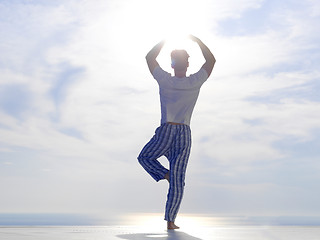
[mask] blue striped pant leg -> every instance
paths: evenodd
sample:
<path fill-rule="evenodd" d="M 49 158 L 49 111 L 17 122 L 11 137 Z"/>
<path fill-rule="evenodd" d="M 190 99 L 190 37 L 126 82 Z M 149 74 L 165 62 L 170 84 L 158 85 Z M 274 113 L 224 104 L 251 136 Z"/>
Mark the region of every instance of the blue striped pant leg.
<path fill-rule="evenodd" d="M 165 220 L 173 222 L 175 219 L 179 210 L 183 195 L 185 183 L 185 177 L 188 160 L 190 154 L 191 144 L 191 131 L 189 126 L 185 125 L 177 125 L 177 130 L 176 137 L 170 151 L 167 155 L 170 163 L 170 184 L 167 198 L 165 214 Z"/>
<path fill-rule="evenodd" d="M 157 181 L 164 179 L 165 175 L 169 170 L 164 167 L 157 159 L 165 154 L 169 149 L 173 138 L 172 129 L 172 125 L 168 124 L 163 124 L 155 130 L 155 134 L 152 138 L 144 147 L 140 153 L 138 157 L 138 161 L 142 166 L 151 176 L 153 178 Z"/>

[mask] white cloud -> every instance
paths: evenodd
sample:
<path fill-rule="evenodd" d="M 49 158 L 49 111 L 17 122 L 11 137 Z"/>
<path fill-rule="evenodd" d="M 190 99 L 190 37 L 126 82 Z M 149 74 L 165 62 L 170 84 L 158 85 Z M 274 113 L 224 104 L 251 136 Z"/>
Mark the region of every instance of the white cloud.
<path fill-rule="evenodd" d="M 292 158 L 286 149 L 282 150 L 277 144 L 290 139 L 295 143 L 313 141 L 317 136 L 314 130 L 320 128 L 319 115 L 320 103 L 289 95 L 291 89 L 298 89 L 318 77 L 317 73 L 304 74 L 297 72 L 281 73 L 272 76 L 250 75 L 243 80 L 228 78 L 217 82 L 207 83 L 202 91 L 193 121 L 195 131 L 194 140 L 197 144 L 193 149 L 193 159 L 210 159 L 213 165 L 222 163 L 224 170 L 230 174 L 235 175 L 242 171 L 251 172 L 258 167 L 256 163 L 268 161 L 272 164 L 277 160 Z"/>
<path fill-rule="evenodd" d="M 224 1 L 220 1 L 216 0 L 218 1 L 209 1 L 206 3 L 210 6 L 209 11 L 213 11 L 211 14 L 213 19 L 219 20 L 227 18 L 240 18 L 246 10 L 255 9 L 261 7 L 261 6 L 264 1 L 262 0 L 244 0 L 236 1 L 230 0 Z"/>
<path fill-rule="evenodd" d="M 116 208 L 133 209 L 135 205 L 148 210 L 153 206 L 142 204 L 134 192 L 154 190 L 154 184 L 137 164 L 136 157 L 142 146 L 148 141 L 159 121 L 160 113 L 157 85 L 148 71 L 144 58 L 148 50 L 171 30 L 175 11 L 172 1 L 162 1 L 158 9 L 149 1 L 122 2 L 88 1 L 66 1 L 53 5 L 17 4 L 13 9 L 9 3 L 2 4 L 0 10 L 3 17 L 0 24 L 0 33 L 7 33 L 0 44 L 1 56 L 0 60 L 1 88 L 14 84 L 27 86 L 26 91 L 32 97 L 26 111 L 19 118 L 0 109 L 0 154 L 12 165 L 6 164 L 13 176 L 3 175 L 0 187 L 8 194 L 1 201 L 2 209 L 21 211 L 46 211 L 54 205 L 53 211 L 66 210 L 72 206 L 72 211 L 97 211 L 111 205 Z M 218 60 L 211 77 L 203 87 L 193 117 L 193 148 L 189 171 L 194 181 L 192 191 L 201 196 L 212 195 L 215 191 L 224 193 L 217 201 L 224 212 L 229 207 L 223 204 L 223 197 L 241 195 L 244 211 L 251 208 L 245 195 L 255 196 L 262 191 L 267 201 L 281 193 L 284 199 L 300 194 L 302 190 L 281 186 L 269 176 L 286 174 L 283 163 L 294 156 L 289 149 L 283 150 L 277 144 L 288 139 L 296 144 L 311 141 L 319 137 L 314 130 L 319 128 L 319 103 L 307 96 L 311 83 L 319 79 L 319 73 L 310 57 L 317 63 L 317 12 L 308 5 L 300 12 L 292 9 L 284 14 L 278 9 L 269 14 L 274 18 L 281 20 L 282 24 L 274 28 L 270 25 L 258 32 L 239 35 L 225 36 L 217 27 L 225 19 L 241 20 L 248 11 L 263 11 L 265 1 L 196 1 L 183 1 L 188 31 L 199 35 L 211 49 Z M 269 169 L 270 173 L 255 185 L 249 185 L 238 176 L 251 176 L 250 182 L 255 180 L 254 171 L 262 173 Z M 197 46 L 191 46 L 193 68 L 190 73 L 201 66 L 201 54 Z M 162 197 L 167 185 L 160 185 L 154 196 L 144 196 L 148 199 Z M 168 67 L 166 52 L 162 52 L 161 65 Z M 226 182 L 229 178 L 230 184 L 204 184 L 209 181 Z M 185 205 L 199 210 L 201 206 L 195 207 L 191 200 Z M 291 211 L 278 204 L 277 210 L 287 212 Z M 127 205 L 122 199 L 132 198 L 132 205 Z M 305 95 L 297 97 L 293 92 L 305 91 Z M 28 193 L 41 191 L 45 194 L 35 196 Z M 19 199 L 27 195 L 25 206 Z M 312 187 L 305 190 L 306 196 L 312 192 Z M 213 205 L 210 198 L 204 206 Z M 314 164 L 310 159 L 309 167 L 313 168 Z M 27 171 L 17 174 L 27 166 Z M 57 200 L 56 196 L 66 196 Z"/>

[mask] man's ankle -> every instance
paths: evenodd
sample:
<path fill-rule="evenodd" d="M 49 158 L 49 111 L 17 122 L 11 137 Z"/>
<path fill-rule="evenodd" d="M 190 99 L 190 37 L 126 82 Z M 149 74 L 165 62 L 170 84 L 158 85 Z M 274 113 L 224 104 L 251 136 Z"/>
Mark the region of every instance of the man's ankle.
<path fill-rule="evenodd" d="M 169 182 L 170 182 L 170 175 L 169 171 L 165 174 L 164 178 Z"/>

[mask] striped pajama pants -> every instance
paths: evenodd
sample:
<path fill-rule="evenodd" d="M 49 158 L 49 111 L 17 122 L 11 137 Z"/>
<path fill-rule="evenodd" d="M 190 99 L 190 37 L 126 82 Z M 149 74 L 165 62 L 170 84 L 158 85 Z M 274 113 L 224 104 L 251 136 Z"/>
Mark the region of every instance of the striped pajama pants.
<path fill-rule="evenodd" d="M 156 129 L 155 134 L 149 142 L 144 147 L 138 157 L 139 162 L 146 171 L 157 181 L 164 179 L 165 175 L 169 170 L 162 166 L 157 159 L 162 156 L 166 156 L 169 162 L 170 172 L 170 180 L 165 212 L 165 220 L 173 222 L 176 217 L 182 200 L 185 182 L 185 174 L 191 147 L 191 131 L 189 125 L 174 125 L 167 123 L 165 123 Z"/>

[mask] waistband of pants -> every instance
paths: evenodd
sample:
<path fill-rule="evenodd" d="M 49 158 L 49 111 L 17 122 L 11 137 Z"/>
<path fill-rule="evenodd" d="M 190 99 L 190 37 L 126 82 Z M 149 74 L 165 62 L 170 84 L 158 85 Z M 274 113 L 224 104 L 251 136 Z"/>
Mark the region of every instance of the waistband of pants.
<path fill-rule="evenodd" d="M 185 125 L 187 124 L 181 123 L 169 122 L 165 122 L 168 124 L 175 125 Z"/>

